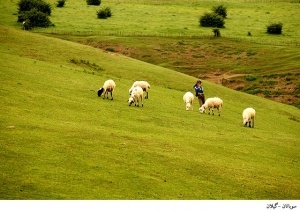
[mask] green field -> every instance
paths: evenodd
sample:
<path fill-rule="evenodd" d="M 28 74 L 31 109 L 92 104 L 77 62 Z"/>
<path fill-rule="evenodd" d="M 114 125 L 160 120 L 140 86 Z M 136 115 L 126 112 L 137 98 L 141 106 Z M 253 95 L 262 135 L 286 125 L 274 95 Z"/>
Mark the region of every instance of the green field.
<path fill-rule="evenodd" d="M 299 161 L 300 112 L 298 108 L 230 89 L 204 80 L 206 97 L 218 96 L 224 100 L 224 106 L 220 117 L 199 113 L 197 103 L 194 104 L 194 111 L 186 111 L 181 97 L 187 91 L 191 91 L 196 78 L 182 73 L 124 56 L 115 52 L 108 52 L 100 49 L 70 41 L 50 37 L 40 33 L 51 33 L 57 29 L 37 29 L 32 32 L 22 31 L 15 22 L 14 9 L 10 4 L 4 4 L 5 13 L 0 12 L 5 24 L 0 26 L 0 108 L 0 198 L 4 200 L 13 199 L 29 200 L 34 199 L 216 199 L 283 199 L 296 200 L 300 199 Z M 148 100 L 144 100 L 144 107 L 129 107 L 127 101 L 129 96 L 127 92 L 134 80 L 147 80 L 151 85 Z M 96 92 L 106 79 L 114 79 L 117 85 L 113 101 L 98 98 Z M 242 127 L 242 110 L 247 107 L 254 107 L 257 113 L 254 129 Z M 64 15 L 60 24 L 55 19 L 55 11 L 51 20 L 56 24 L 58 33 L 61 25 L 66 25 Z M 78 23 L 76 29 L 84 33 L 83 24 Z M 70 24 L 66 29 L 68 35 L 73 30 Z M 138 9 L 141 4 L 129 3 Z M 157 3 L 156 7 L 167 7 Z M 177 5 L 168 3 L 172 8 Z M 112 4 L 120 5 L 113 0 Z M 74 9 L 78 8 L 74 2 Z"/>
<path fill-rule="evenodd" d="M 291 0 L 283 1 L 261 1 L 257 0 L 245 1 L 238 0 L 232 1 L 196 1 L 192 0 L 178 1 L 154 1 L 146 0 L 142 1 L 128 0 L 103 1 L 101 7 L 87 6 L 84 1 L 67 1 L 65 8 L 55 8 L 55 0 L 50 1 L 54 8 L 50 18 L 56 26 L 45 29 L 34 29 L 35 32 L 68 40 L 81 43 L 112 52 L 119 53 L 130 57 L 177 71 L 223 85 L 229 88 L 260 96 L 283 103 L 293 105 L 300 108 L 300 57 L 299 45 L 300 41 L 300 32 L 298 28 L 300 8 L 299 2 Z M 221 4 L 225 5 L 228 10 L 228 15 L 225 21 L 225 28 L 221 29 L 221 38 L 213 38 L 212 28 L 199 27 L 199 17 L 205 13 L 210 11 L 212 7 Z M 283 35 L 267 35 L 266 26 L 272 22 L 283 22 Z M 102 21 L 96 18 L 96 11 L 106 6 L 111 7 L 113 17 Z M 2 15 L 8 24 L 20 28 L 16 23 L 16 16 L 10 14 L 16 13 L 11 3 L 6 8 L 11 11 Z M 248 80 L 247 75 L 253 75 L 253 81 Z"/>

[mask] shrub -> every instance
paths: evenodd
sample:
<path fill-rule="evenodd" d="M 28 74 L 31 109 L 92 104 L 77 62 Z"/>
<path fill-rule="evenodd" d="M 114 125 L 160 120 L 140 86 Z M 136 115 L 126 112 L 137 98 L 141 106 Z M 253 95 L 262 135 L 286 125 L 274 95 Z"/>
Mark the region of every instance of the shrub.
<path fill-rule="evenodd" d="M 107 17 L 111 17 L 112 16 L 111 9 L 108 7 L 107 6 L 104 10 L 106 11 Z"/>
<path fill-rule="evenodd" d="M 18 19 L 21 21 L 25 21 L 24 26 L 25 28 L 25 24 L 27 29 L 30 29 L 34 27 L 47 27 L 51 25 L 53 25 L 52 24 L 47 15 L 47 14 L 44 13 L 39 11 L 36 8 L 32 9 L 32 10 L 24 12 L 21 14 L 19 14 Z"/>
<path fill-rule="evenodd" d="M 252 75 L 248 75 L 244 76 L 245 80 L 250 81 L 254 81 L 258 78 L 256 76 Z"/>
<path fill-rule="evenodd" d="M 87 4 L 90 5 L 94 5 L 99 6 L 101 4 L 101 0 L 86 0 Z"/>
<path fill-rule="evenodd" d="M 50 4 L 45 2 L 42 0 L 20 0 L 19 4 L 18 2 L 19 9 L 18 7 L 18 12 L 19 14 L 27 11 L 27 12 L 35 8 L 38 12 L 39 11 L 48 15 L 51 15 L 51 6 Z"/>
<path fill-rule="evenodd" d="M 201 26 L 206 27 L 210 27 L 223 28 L 225 23 L 223 17 L 215 13 L 205 13 L 202 17 L 201 15 L 199 22 Z"/>
<path fill-rule="evenodd" d="M 110 8 L 108 7 L 105 8 L 98 11 L 97 12 L 97 17 L 100 19 L 105 19 L 109 17 L 111 17 L 112 14 Z"/>
<path fill-rule="evenodd" d="M 215 37 L 220 37 L 221 35 L 220 30 L 218 28 L 214 28 L 213 31 Z"/>
<path fill-rule="evenodd" d="M 267 26 L 267 33 L 270 34 L 281 34 L 282 32 L 282 30 L 283 24 L 279 22 L 280 23 L 272 23 Z"/>
<path fill-rule="evenodd" d="M 228 17 L 227 16 L 227 10 L 225 6 L 221 5 L 219 6 L 213 7 L 212 10 L 213 12 L 223 17 L 224 18 Z"/>
<path fill-rule="evenodd" d="M 65 1 L 67 0 L 58 0 L 56 6 L 59 7 L 63 7 L 65 5 Z"/>

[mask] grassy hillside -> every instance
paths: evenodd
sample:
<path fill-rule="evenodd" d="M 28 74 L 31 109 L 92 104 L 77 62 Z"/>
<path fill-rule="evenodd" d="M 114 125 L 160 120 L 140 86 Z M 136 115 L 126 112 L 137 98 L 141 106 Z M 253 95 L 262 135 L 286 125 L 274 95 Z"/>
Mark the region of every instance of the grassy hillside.
<path fill-rule="evenodd" d="M 198 113 L 197 102 L 194 106 L 194 111 L 186 111 L 182 98 L 185 91 L 191 90 L 196 78 L 113 53 L 107 53 L 92 47 L 0 26 L 0 105 L 1 109 L 0 118 L 0 199 L 299 199 L 300 190 L 299 148 L 300 112 L 297 108 L 239 92 L 204 81 L 207 97 L 218 96 L 225 100 L 221 117 Z M 151 85 L 149 100 L 144 100 L 144 107 L 129 107 L 127 103 L 129 88 L 134 80 L 147 79 Z M 117 85 L 113 101 L 97 98 L 96 91 L 108 77 L 114 79 Z M 258 111 L 254 129 L 242 127 L 241 111 L 250 105 Z"/>
<path fill-rule="evenodd" d="M 203 79 L 234 89 L 252 94 L 254 94 L 280 102 L 294 105 L 300 108 L 300 81 L 299 77 L 300 61 L 300 52 L 298 46 L 285 46 L 253 44 L 233 40 L 225 38 L 215 38 L 204 39 L 179 37 L 173 38 L 141 37 L 130 37 L 125 39 L 121 36 L 58 36 L 58 37 L 85 44 L 111 52 L 119 53 L 150 63 L 168 68 L 193 76 Z"/>
<path fill-rule="evenodd" d="M 85 1 L 69 0 L 63 8 L 55 8 L 56 0 L 48 0 L 53 6 L 53 11 L 50 17 L 55 26 L 47 29 L 35 29 L 34 32 L 44 33 L 48 35 L 83 43 L 106 50 L 123 54 L 147 62 L 169 68 L 234 89 L 300 107 L 299 55 L 300 31 L 298 26 L 300 7 L 299 1 L 295 0 L 267 1 L 245 1 L 241 0 L 227 1 L 197 1 L 191 0 L 175 1 L 165 0 L 161 1 L 145 0 L 141 1 L 131 0 L 123 0 L 103 1 L 100 7 L 87 6 Z M 213 39 L 212 29 L 200 27 L 198 21 L 200 16 L 210 11 L 212 7 L 221 4 L 226 6 L 228 13 L 224 29 L 220 29 L 221 38 Z M 12 2 L 5 2 L 6 9 L 2 15 L 4 23 L 21 28 L 15 22 L 17 18 L 13 15 L 16 11 L 16 7 Z M 283 35 L 267 35 L 266 26 L 272 22 L 283 22 Z M 96 11 L 107 6 L 111 8 L 113 16 L 106 20 L 100 20 L 96 18 Z"/>

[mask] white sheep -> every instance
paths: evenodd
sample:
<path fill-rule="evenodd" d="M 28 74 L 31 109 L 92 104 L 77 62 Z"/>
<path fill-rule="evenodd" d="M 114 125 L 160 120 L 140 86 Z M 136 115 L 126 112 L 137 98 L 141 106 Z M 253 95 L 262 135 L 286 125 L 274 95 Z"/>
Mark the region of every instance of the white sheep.
<path fill-rule="evenodd" d="M 186 92 L 183 97 L 183 100 L 186 105 L 186 110 L 191 110 L 189 109 L 193 110 L 194 95 L 190 92 Z"/>
<path fill-rule="evenodd" d="M 111 80 L 106 80 L 104 83 L 103 87 L 98 90 L 98 97 L 99 97 L 104 93 L 103 98 L 104 100 L 105 96 L 106 94 L 108 99 L 108 92 L 110 92 L 111 96 L 111 100 L 113 100 L 113 98 L 112 94 L 116 86 L 115 82 L 114 81 L 110 79 Z"/>
<path fill-rule="evenodd" d="M 129 94 L 131 95 L 131 93 L 134 87 L 139 86 L 143 89 L 143 91 L 147 92 L 146 93 L 145 99 L 148 99 L 148 91 L 150 88 L 150 84 L 146 81 L 135 81 L 132 86 L 129 90 Z"/>
<path fill-rule="evenodd" d="M 208 98 L 205 102 L 199 109 L 199 110 L 201 113 L 205 113 L 206 109 L 208 109 L 209 111 L 208 115 L 209 114 L 210 114 L 210 109 L 212 109 L 212 114 L 214 115 L 213 109 L 215 108 L 218 109 L 219 116 L 220 116 L 220 112 L 222 108 L 223 104 L 223 102 L 220 98 L 216 97 L 212 97 L 214 98 Z"/>
<path fill-rule="evenodd" d="M 251 122 L 252 124 L 252 128 L 254 128 L 254 120 L 256 112 L 253 108 L 247 108 L 243 111 L 242 115 L 243 119 L 243 125 L 246 126 L 247 126 L 247 123 L 250 128 L 251 128 Z"/>
<path fill-rule="evenodd" d="M 137 86 L 133 88 L 130 96 L 128 101 L 129 103 L 129 105 L 130 107 L 133 102 L 135 105 L 135 106 L 139 106 L 141 101 L 142 106 L 143 108 L 143 89 L 139 86 Z"/>

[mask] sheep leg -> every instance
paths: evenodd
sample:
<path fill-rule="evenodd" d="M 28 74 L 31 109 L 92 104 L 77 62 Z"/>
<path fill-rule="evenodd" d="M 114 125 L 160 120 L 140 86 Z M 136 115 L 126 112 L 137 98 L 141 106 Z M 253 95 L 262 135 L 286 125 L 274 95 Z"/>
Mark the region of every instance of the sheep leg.
<path fill-rule="evenodd" d="M 148 92 L 146 90 L 146 94 L 145 99 L 148 99 Z"/>
<path fill-rule="evenodd" d="M 142 106 L 143 108 L 143 96 L 141 96 L 141 100 Z"/>
<path fill-rule="evenodd" d="M 253 117 L 252 124 L 252 128 L 254 128 L 254 119 Z"/>
<path fill-rule="evenodd" d="M 111 96 L 111 100 L 113 100 L 112 91 L 110 92 Z"/>

